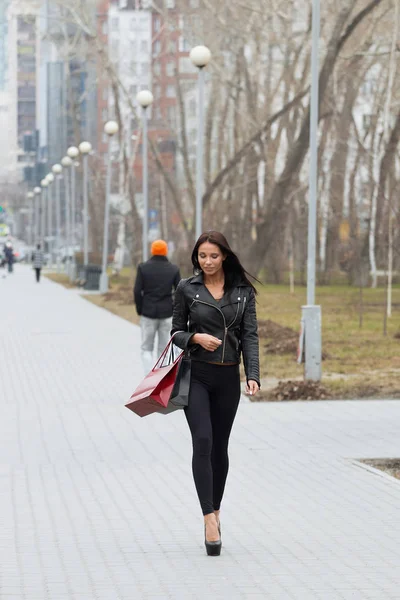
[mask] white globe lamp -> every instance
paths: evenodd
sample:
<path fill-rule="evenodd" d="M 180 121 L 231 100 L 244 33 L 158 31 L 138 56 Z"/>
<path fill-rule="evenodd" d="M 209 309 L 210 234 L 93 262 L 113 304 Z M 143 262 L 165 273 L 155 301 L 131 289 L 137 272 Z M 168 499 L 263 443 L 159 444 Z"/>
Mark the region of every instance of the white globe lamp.
<path fill-rule="evenodd" d="M 90 154 L 90 153 L 92 150 L 92 146 L 89 142 L 85 141 L 84 141 L 79 144 L 79 150 L 81 154 L 86 155 Z"/>
<path fill-rule="evenodd" d="M 147 108 L 153 103 L 154 99 L 153 94 L 148 90 L 142 90 L 137 94 L 136 99 L 137 101 L 140 106 L 145 109 Z"/>
<path fill-rule="evenodd" d="M 62 165 L 60 164 L 55 164 L 52 168 L 52 170 L 53 174 L 58 175 L 60 175 L 62 171 Z"/>
<path fill-rule="evenodd" d="M 206 67 L 209 63 L 212 57 L 210 50 L 205 46 L 196 46 L 191 50 L 190 55 L 190 60 L 192 61 L 193 65 L 200 69 Z"/>
<path fill-rule="evenodd" d="M 70 146 L 67 151 L 67 155 L 72 159 L 76 159 L 79 155 L 79 150 L 77 147 L 73 146 Z"/>
<path fill-rule="evenodd" d="M 64 156 L 61 161 L 61 165 L 66 168 L 70 167 L 72 164 L 72 159 L 68 156 Z"/>
<path fill-rule="evenodd" d="M 109 120 L 104 126 L 104 132 L 110 137 L 114 135 L 119 131 L 119 127 L 117 122 L 112 120 Z"/>

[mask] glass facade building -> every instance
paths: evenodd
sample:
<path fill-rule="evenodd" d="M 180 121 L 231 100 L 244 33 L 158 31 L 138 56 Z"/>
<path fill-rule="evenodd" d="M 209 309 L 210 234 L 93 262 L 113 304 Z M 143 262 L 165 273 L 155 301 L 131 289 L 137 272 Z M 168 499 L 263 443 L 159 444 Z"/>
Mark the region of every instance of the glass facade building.
<path fill-rule="evenodd" d="M 9 0 L 0 0 L 0 91 L 4 90 L 6 85 L 7 67 L 7 46 L 8 40 L 7 31 L 8 27 L 7 22 L 7 12 L 8 8 Z"/>

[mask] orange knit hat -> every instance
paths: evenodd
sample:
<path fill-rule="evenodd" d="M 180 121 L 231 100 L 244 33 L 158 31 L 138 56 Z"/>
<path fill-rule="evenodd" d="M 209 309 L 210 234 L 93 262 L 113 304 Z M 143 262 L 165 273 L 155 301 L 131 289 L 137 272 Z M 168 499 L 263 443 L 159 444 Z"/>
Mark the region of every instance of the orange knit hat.
<path fill-rule="evenodd" d="M 167 243 L 163 240 L 157 240 L 152 243 L 151 250 L 151 254 L 153 255 L 166 256 L 168 253 L 168 248 Z"/>

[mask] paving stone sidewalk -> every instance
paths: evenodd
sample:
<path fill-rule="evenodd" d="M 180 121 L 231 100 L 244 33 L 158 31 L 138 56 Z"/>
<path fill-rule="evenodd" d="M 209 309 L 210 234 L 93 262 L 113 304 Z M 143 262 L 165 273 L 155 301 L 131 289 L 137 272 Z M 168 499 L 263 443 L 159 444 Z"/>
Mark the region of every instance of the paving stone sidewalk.
<path fill-rule="evenodd" d="M 400 402 L 392 401 L 324 402 L 262 404 L 242 403 L 231 439 L 231 469 L 222 511 L 223 553 L 220 558 L 206 558 L 203 542 L 202 520 L 191 476 L 191 445 L 183 413 L 140 419 L 123 406 L 141 377 L 138 327 L 94 306 L 76 294 L 44 279 L 38 286 L 30 268 L 17 265 L 14 275 L 0 280 L 0 600 L 126 600 L 205 599 L 336 600 L 400 599 L 398 567 L 400 560 L 400 482 L 357 463 L 358 457 L 399 457 Z"/>

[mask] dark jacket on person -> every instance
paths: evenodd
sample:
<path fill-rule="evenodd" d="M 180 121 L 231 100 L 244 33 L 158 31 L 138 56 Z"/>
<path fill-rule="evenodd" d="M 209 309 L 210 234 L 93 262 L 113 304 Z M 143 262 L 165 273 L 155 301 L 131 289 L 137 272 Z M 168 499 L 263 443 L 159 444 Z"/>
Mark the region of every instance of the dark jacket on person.
<path fill-rule="evenodd" d="M 147 262 L 141 263 L 138 267 L 136 280 L 134 288 L 134 299 L 138 315 L 142 315 L 149 318 L 158 319 L 164 319 L 172 316 L 173 306 L 173 301 L 172 292 L 177 288 L 181 278 L 179 268 L 170 262 L 166 256 L 154 255 Z"/>
<path fill-rule="evenodd" d="M 14 253 L 12 248 L 6 246 L 4 250 L 4 253 L 6 261 L 10 264 L 12 264 L 14 261 Z"/>
<path fill-rule="evenodd" d="M 190 357 L 196 360 L 221 363 L 239 363 L 242 353 L 247 380 L 255 380 L 260 386 L 259 352 L 259 344 L 256 311 L 255 293 L 252 287 L 245 282 L 239 283 L 224 295 L 221 300 L 216 301 L 203 282 L 203 273 L 181 281 L 175 293 L 172 330 L 171 335 L 176 333 L 173 341 L 178 347 L 189 350 Z M 190 344 L 190 340 L 195 333 L 205 333 L 221 339 L 222 343 L 220 347 L 213 352 L 209 352 L 197 344 Z"/>

